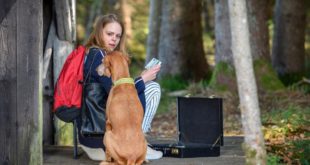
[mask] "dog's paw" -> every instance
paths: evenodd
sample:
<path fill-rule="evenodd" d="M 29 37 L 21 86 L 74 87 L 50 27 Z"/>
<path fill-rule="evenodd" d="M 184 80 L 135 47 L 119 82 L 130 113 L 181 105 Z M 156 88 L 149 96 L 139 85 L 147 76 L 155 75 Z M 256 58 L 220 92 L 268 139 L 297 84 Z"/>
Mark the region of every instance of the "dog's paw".
<path fill-rule="evenodd" d="M 146 159 L 145 159 L 143 163 L 144 164 L 150 163 L 150 161 Z"/>
<path fill-rule="evenodd" d="M 103 76 L 104 74 L 104 69 L 105 69 L 103 64 L 100 64 L 96 69 L 97 72 L 99 76 Z"/>
<path fill-rule="evenodd" d="M 101 161 L 99 165 L 111 165 L 115 164 L 110 162 L 104 161 L 102 161 L 102 163 Z"/>

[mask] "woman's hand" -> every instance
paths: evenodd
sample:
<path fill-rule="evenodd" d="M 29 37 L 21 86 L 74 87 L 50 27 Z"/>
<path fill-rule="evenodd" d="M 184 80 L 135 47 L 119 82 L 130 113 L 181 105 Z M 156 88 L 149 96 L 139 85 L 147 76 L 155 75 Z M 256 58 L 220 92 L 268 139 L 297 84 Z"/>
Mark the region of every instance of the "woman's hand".
<path fill-rule="evenodd" d="M 160 70 L 160 65 L 155 65 L 155 66 L 147 70 L 144 70 L 141 74 L 141 76 L 144 82 L 145 83 L 149 81 L 151 81 L 155 79 L 157 74 Z"/>

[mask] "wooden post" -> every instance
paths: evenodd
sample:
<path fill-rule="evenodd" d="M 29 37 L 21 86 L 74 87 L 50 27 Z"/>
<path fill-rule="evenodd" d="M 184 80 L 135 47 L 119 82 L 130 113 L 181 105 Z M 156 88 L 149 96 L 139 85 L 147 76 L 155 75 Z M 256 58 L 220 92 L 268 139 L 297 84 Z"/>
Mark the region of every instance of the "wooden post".
<path fill-rule="evenodd" d="M 67 57 L 74 48 L 76 37 L 76 32 L 75 28 L 76 24 L 75 17 L 75 0 L 54 0 L 55 6 L 56 16 L 55 21 L 56 19 L 56 25 L 57 33 L 53 41 L 53 62 L 54 80 L 54 84 L 55 84 L 64 63 Z M 55 145 L 73 145 L 73 129 L 72 124 L 65 123 L 55 117 L 54 123 L 56 131 L 55 134 Z"/>
<path fill-rule="evenodd" d="M 56 34 L 55 26 L 51 25 L 55 22 L 53 20 L 52 22 L 53 16 L 53 0 L 44 0 L 43 3 L 43 47 L 44 45 L 43 64 L 42 77 L 43 85 L 43 122 L 43 146 L 46 145 L 50 145 L 54 144 L 54 137 L 53 114 L 52 109 L 53 105 L 53 91 L 54 87 L 53 78 L 52 59 L 52 53 L 53 39 Z"/>
<path fill-rule="evenodd" d="M 42 41 L 43 36 L 42 31 L 43 27 L 42 4 L 42 0 L 34 0 L 30 1 L 24 0 L 18 0 L 14 1 L 6 0 L 2 0 L 0 8 L 0 85 L 0 128 L 1 132 L 0 137 L 0 164 L 43 164 L 42 143 L 42 90 L 41 75 L 40 71 L 42 67 L 42 52 L 43 48 Z"/>

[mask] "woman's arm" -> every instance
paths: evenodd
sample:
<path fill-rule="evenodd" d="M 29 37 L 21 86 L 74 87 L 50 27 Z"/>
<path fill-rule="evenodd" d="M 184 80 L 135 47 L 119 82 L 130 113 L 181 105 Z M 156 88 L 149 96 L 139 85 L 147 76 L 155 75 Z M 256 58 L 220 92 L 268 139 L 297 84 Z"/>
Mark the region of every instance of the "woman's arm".
<path fill-rule="evenodd" d="M 138 92 L 139 93 L 144 92 L 145 87 L 145 83 L 146 83 L 155 79 L 157 74 L 158 73 L 160 69 L 160 65 L 155 65 L 155 66 L 147 70 L 144 70 L 141 74 L 141 76 L 135 79 L 135 85 Z"/>
<path fill-rule="evenodd" d="M 139 94 L 143 92 L 144 92 L 145 88 L 145 84 L 142 78 L 143 77 L 139 77 L 135 79 L 135 86 L 137 90 L 138 95 Z"/>

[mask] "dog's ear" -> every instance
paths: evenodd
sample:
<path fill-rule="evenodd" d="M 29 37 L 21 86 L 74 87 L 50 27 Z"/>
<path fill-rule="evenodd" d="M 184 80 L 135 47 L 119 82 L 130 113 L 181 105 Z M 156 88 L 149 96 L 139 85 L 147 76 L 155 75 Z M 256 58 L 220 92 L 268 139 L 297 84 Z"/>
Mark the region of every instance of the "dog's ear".
<path fill-rule="evenodd" d="M 128 64 L 128 66 L 131 62 L 131 61 L 128 55 L 123 55 L 126 60 Z"/>
<path fill-rule="evenodd" d="M 109 55 L 108 55 L 104 58 L 103 62 L 104 66 L 104 75 L 108 77 L 111 77 L 111 65 Z"/>

